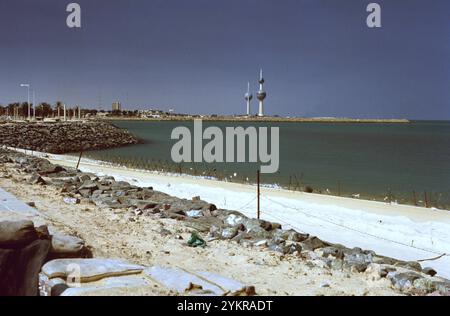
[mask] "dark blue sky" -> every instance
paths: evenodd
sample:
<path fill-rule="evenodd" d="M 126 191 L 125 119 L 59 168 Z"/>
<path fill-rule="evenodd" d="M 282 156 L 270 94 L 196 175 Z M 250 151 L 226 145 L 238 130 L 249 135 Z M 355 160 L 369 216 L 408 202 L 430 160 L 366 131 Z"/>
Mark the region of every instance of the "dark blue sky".
<path fill-rule="evenodd" d="M 126 109 L 149 106 L 165 109 L 174 108 L 176 112 L 233 114 L 245 112 L 243 94 L 250 79 L 254 94 L 259 68 L 264 67 L 267 94 L 266 109 L 269 114 L 309 116 L 384 117 L 403 117 L 415 119 L 450 119 L 450 0 L 392 0 L 386 1 L 336 0 L 77 0 L 82 9 L 82 29 L 69 29 L 65 23 L 67 15 L 64 8 L 72 1 L 56 0 L 0 0 L 0 104 L 26 99 L 26 89 L 18 87 L 21 82 L 30 82 L 36 90 L 38 101 L 64 101 L 69 105 L 80 104 L 98 108 L 100 100 L 106 110 L 115 99 L 121 101 Z M 382 29 L 369 29 L 366 25 L 366 5 L 377 1 L 382 7 Z"/>

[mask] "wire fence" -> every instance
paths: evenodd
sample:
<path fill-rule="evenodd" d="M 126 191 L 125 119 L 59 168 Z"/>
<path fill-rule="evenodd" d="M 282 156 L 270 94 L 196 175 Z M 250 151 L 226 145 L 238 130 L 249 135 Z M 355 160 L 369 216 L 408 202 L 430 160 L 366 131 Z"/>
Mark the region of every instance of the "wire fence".
<path fill-rule="evenodd" d="M 313 214 L 304 210 L 294 207 L 285 204 L 270 198 L 264 195 L 260 195 L 265 200 L 283 207 L 284 208 L 296 211 L 306 216 L 326 223 L 335 226 L 367 236 L 399 245 L 419 250 L 435 255 L 439 255 L 440 257 L 449 256 L 449 254 L 431 249 L 427 248 L 414 246 L 414 245 L 402 242 L 384 237 L 366 232 L 350 226 L 336 222 L 318 215 Z M 292 222 L 288 223 L 280 219 L 281 223 L 287 224 L 300 230 L 300 228 L 295 226 Z M 271 212 L 269 215 L 275 218 Z"/>
<path fill-rule="evenodd" d="M 266 183 L 262 185 L 269 185 L 295 192 L 301 192 L 314 193 L 352 198 L 378 201 L 396 204 L 394 203 L 440 209 L 450 209 L 450 187 L 445 191 L 435 191 L 425 188 L 422 190 L 394 190 L 390 188 L 393 186 L 388 186 L 383 190 L 375 189 L 370 193 L 363 191 L 359 192 L 342 181 L 330 181 L 330 185 L 324 188 L 307 181 L 304 172 L 293 173 L 286 177 L 280 177 L 279 183 Z M 174 163 L 168 160 L 139 157 L 132 157 L 116 155 L 97 155 L 92 157 L 108 162 L 114 165 L 140 170 L 146 170 L 177 174 L 184 174 L 230 182 L 249 184 L 255 184 L 256 180 L 254 175 L 247 174 L 243 173 L 238 176 L 234 173 L 226 170 L 206 165 Z"/>

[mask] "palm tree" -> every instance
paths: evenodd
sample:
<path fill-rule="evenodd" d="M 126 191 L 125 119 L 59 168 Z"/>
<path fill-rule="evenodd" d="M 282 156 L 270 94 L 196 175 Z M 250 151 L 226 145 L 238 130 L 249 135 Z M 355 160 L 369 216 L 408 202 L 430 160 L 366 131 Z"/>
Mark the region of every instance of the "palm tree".
<path fill-rule="evenodd" d="M 16 114 L 15 109 L 19 107 L 20 104 L 18 103 L 11 103 L 7 106 L 8 108 L 9 116 L 14 117 L 15 117 Z"/>
<path fill-rule="evenodd" d="M 24 102 L 19 105 L 19 113 L 18 113 L 20 117 L 25 118 L 29 117 L 28 116 L 28 102 Z"/>
<path fill-rule="evenodd" d="M 61 101 L 57 101 L 56 103 L 55 110 L 55 116 L 57 116 L 59 112 L 59 117 L 60 116 L 63 115 L 63 103 Z"/>
<path fill-rule="evenodd" d="M 51 116 L 49 115 L 53 113 L 52 108 L 50 104 L 46 102 L 41 102 L 43 103 L 40 103 L 37 109 L 37 115 L 42 117 L 45 118 Z"/>

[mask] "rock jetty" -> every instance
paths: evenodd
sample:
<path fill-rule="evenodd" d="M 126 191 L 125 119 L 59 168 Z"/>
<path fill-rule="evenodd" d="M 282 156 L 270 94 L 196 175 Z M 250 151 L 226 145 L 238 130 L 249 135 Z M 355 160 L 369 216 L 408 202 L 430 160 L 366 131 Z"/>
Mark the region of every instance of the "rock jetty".
<path fill-rule="evenodd" d="M 17 173 L 27 175 L 25 180 L 32 184 L 42 186 L 52 186 L 61 192 L 63 201 L 68 204 L 91 203 L 106 209 L 121 210 L 131 222 L 136 221 L 141 217 L 174 219 L 195 230 L 203 237 L 207 245 L 216 239 L 231 241 L 243 246 L 280 253 L 284 256 L 294 256 L 313 266 L 326 267 L 331 270 L 345 271 L 364 274 L 374 280 L 387 279 L 393 288 L 404 294 L 419 295 L 435 294 L 450 295 L 450 281 L 436 276 L 436 271 L 422 266 L 417 262 L 407 262 L 379 255 L 372 251 L 358 248 L 351 249 L 341 245 L 328 242 L 311 235 L 298 232 L 292 229 L 286 230 L 278 223 L 250 218 L 235 210 L 218 209 L 214 204 L 203 201 L 199 196 L 188 199 L 182 199 L 154 190 L 150 187 L 139 187 L 123 181 L 118 181 L 110 176 L 101 176 L 55 165 L 46 160 L 7 150 L 0 150 L 0 163 Z"/>
<path fill-rule="evenodd" d="M 104 149 L 135 144 L 140 141 L 134 136 L 126 130 L 119 128 L 108 122 L 91 121 L 75 122 L 51 122 L 23 123 L 17 122 L 0 124 L 0 133 L 2 136 L 0 140 L 0 144 L 6 146 L 56 154 L 70 153 L 83 151 Z"/>

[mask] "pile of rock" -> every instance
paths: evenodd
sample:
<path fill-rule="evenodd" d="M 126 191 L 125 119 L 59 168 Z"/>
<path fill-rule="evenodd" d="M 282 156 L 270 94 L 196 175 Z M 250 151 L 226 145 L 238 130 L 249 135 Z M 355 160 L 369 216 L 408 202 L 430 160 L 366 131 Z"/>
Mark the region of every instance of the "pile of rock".
<path fill-rule="evenodd" d="M 35 227 L 32 221 L 2 221 L 0 225 L 0 296 L 35 296 L 39 294 L 38 285 L 38 275 L 41 268 L 44 263 L 55 258 L 76 257 L 89 257 L 91 253 L 82 240 L 75 237 L 56 234 L 51 236 L 46 226 Z"/>
<path fill-rule="evenodd" d="M 191 211 L 186 212 L 186 216 L 195 215 L 195 218 L 185 219 L 187 225 L 208 234 L 208 240 L 219 239 L 228 239 L 239 243 L 247 247 L 259 247 L 285 254 L 296 255 L 318 266 L 326 267 L 333 270 L 348 271 L 356 273 L 364 273 L 374 280 L 387 278 L 396 289 L 405 293 L 420 295 L 424 295 L 432 293 L 442 295 L 450 295 L 450 281 L 436 276 L 437 272 L 431 268 L 422 268 L 418 262 L 413 261 L 407 262 L 379 255 L 372 251 L 359 248 L 348 248 L 344 246 L 323 241 L 316 237 L 296 232 L 295 230 L 283 230 L 280 224 L 256 219 L 249 218 L 238 212 L 226 210 L 216 210 L 212 212 L 203 210 L 195 213 Z"/>
<path fill-rule="evenodd" d="M 127 211 L 129 220 L 134 222 L 140 215 L 159 218 L 169 218 L 183 221 L 185 225 L 208 236 L 207 240 L 221 239 L 234 241 L 246 247 L 258 247 L 300 257 L 314 264 L 338 270 L 346 270 L 359 273 L 366 273 L 376 278 L 388 278 L 397 289 L 406 292 L 411 291 L 416 294 L 425 294 L 437 291 L 443 294 L 450 293 L 450 281 L 435 277 L 436 272 L 430 268 L 423 269 L 418 262 L 407 262 L 381 256 L 371 251 L 358 248 L 349 249 L 344 246 L 323 241 L 316 237 L 290 230 L 284 230 L 280 224 L 246 217 L 241 212 L 221 209 L 212 204 L 195 197 L 190 200 L 177 198 L 154 190 L 150 187 L 142 188 L 123 181 L 117 181 L 112 177 L 102 177 L 54 165 L 43 159 L 29 157 L 8 151 L 0 151 L 0 162 L 8 162 L 18 171 L 30 174 L 28 181 L 35 184 L 56 186 L 60 191 L 66 203 L 93 203 L 106 209 L 122 209 Z"/>
<path fill-rule="evenodd" d="M 0 144 L 11 147 L 26 149 L 57 154 L 110 148 L 134 144 L 136 144 L 140 141 L 126 130 L 117 127 L 107 122 L 91 121 L 85 121 L 81 122 L 67 122 L 45 123 L 8 123 L 0 124 L 0 133 L 2 137 L 0 140 Z"/>

